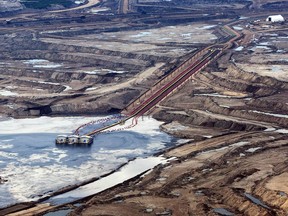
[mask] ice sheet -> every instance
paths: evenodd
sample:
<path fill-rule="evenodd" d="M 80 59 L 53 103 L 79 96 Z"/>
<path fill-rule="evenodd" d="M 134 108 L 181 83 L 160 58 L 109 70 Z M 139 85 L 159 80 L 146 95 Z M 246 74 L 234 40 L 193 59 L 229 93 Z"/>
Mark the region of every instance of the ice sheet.
<path fill-rule="evenodd" d="M 57 134 L 68 134 L 81 124 L 86 123 L 92 120 L 98 120 L 102 117 L 41 117 L 32 119 L 24 119 L 0 118 L 0 176 L 9 182 L 0 185 L 0 207 L 2 207 L 20 202 L 36 200 L 40 198 L 38 195 L 45 196 L 53 191 L 69 185 L 81 182 L 94 177 L 98 177 L 111 171 L 116 169 L 123 164 L 136 157 L 140 160 L 149 156 L 170 145 L 177 145 L 177 141 L 173 144 L 170 137 L 158 129 L 161 123 L 152 118 L 147 117 L 139 119 L 138 123 L 135 127 L 128 130 L 99 134 L 94 139 L 94 144 L 90 147 L 55 146 L 54 141 Z"/>

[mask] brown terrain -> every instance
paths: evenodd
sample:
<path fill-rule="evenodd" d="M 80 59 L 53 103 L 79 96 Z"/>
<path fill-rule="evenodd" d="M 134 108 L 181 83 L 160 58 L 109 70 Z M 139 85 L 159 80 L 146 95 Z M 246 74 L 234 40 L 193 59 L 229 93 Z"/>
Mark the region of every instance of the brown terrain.
<path fill-rule="evenodd" d="M 265 23 L 267 15 L 281 13 L 285 18 L 286 2 L 268 1 L 249 2 L 237 1 L 233 4 L 228 1 L 180 1 L 170 1 L 122 0 L 116 6 L 112 0 L 101 2 L 97 7 L 110 9 L 95 15 L 90 12 L 98 8 L 84 7 L 79 11 L 47 12 L 40 15 L 36 13 L 12 14 L 8 21 L 3 19 L 0 24 L 0 59 L 0 114 L 15 117 L 30 117 L 44 115 L 92 115 L 118 112 L 193 55 L 200 49 L 227 41 L 227 35 L 220 26 L 228 24 L 242 35 L 223 55 L 159 103 L 153 111 L 152 116 L 166 123 L 161 126 L 162 130 L 176 137 L 186 139 L 185 143 L 159 153 L 171 159 L 169 163 L 155 167 L 152 171 L 88 198 L 79 200 L 80 206 L 73 203 L 58 207 L 52 206 L 37 207 L 29 211 L 14 213 L 9 215 L 42 215 L 47 211 L 70 209 L 69 215 L 124 215 L 174 215 L 178 216 L 191 215 L 248 215 L 252 216 L 277 215 L 288 215 L 288 60 L 288 23 Z M 4 215 L 17 210 L 5 210 L 0 211 Z"/>

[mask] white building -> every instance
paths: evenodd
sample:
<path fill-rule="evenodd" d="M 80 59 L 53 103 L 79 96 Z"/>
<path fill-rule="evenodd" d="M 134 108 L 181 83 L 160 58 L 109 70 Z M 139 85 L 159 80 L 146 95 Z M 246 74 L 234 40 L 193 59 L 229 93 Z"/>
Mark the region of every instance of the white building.
<path fill-rule="evenodd" d="M 76 4 L 80 5 L 78 4 L 84 4 L 86 0 L 76 0 L 75 3 Z"/>
<path fill-rule="evenodd" d="M 266 21 L 269 22 L 284 22 L 285 20 L 283 16 L 281 15 L 271 15 L 267 17 Z"/>

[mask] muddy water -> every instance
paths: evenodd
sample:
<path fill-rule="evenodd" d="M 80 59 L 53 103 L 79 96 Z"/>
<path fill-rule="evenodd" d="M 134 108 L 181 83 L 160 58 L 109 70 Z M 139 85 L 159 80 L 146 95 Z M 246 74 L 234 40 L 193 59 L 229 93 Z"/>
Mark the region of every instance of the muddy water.
<path fill-rule="evenodd" d="M 217 208 L 213 209 L 214 212 L 220 215 L 225 216 L 234 216 L 234 214 L 223 208 Z"/>
<path fill-rule="evenodd" d="M 245 197 L 252 201 L 254 203 L 265 208 L 269 210 L 271 210 L 271 208 L 263 203 L 263 202 L 256 198 L 250 194 L 248 193 L 244 193 Z"/>

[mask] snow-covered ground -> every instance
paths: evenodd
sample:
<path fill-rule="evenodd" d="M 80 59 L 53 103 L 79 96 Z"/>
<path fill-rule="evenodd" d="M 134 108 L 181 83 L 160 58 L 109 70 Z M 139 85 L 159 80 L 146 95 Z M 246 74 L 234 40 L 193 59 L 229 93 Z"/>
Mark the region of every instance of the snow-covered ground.
<path fill-rule="evenodd" d="M 210 43 L 218 38 L 213 34 L 213 28 L 217 25 L 207 25 L 203 23 L 196 24 L 184 25 L 172 26 L 168 26 L 154 29 L 144 30 L 146 31 L 141 30 L 129 31 L 129 34 L 122 32 L 110 32 L 92 35 L 88 35 L 90 39 L 95 38 L 99 39 L 108 38 L 112 39 L 116 38 L 120 40 L 127 40 L 131 41 L 132 40 L 139 43 L 143 43 L 152 42 L 156 40 L 162 43 L 175 42 L 181 41 L 185 40 L 185 42 L 196 43 Z M 145 44 L 147 50 L 150 47 Z M 115 47 L 111 47 L 112 49 Z"/>
<path fill-rule="evenodd" d="M 31 65 L 35 68 L 57 68 L 62 66 L 63 65 L 52 62 L 49 61 L 44 59 L 33 59 L 24 61 L 22 62 L 25 64 Z"/>
<path fill-rule="evenodd" d="M 170 145 L 176 144 L 171 142 L 171 137 L 166 134 L 162 133 L 159 129 L 160 122 L 148 117 L 138 119 L 138 124 L 134 127 L 127 130 L 109 133 L 98 134 L 94 139 L 94 144 L 90 147 L 79 147 L 67 146 L 59 147 L 55 146 L 54 141 L 57 134 L 69 134 L 79 126 L 92 120 L 97 120 L 102 118 L 84 117 L 41 117 L 32 119 L 14 119 L 0 118 L 0 177 L 8 181 L 4 184 L 0 185 L 0 208 L 15 203 L 40 199 L 38 195 L 45 195 L 65 186 L 81 182 L 90 178 L 100 176 L 113 170 L 132 159 L 137 158 L 141 160 L 147 157 L 153 158 L 152 154 Z M 127 122 L 123 127 L 129 123 Z"/>

